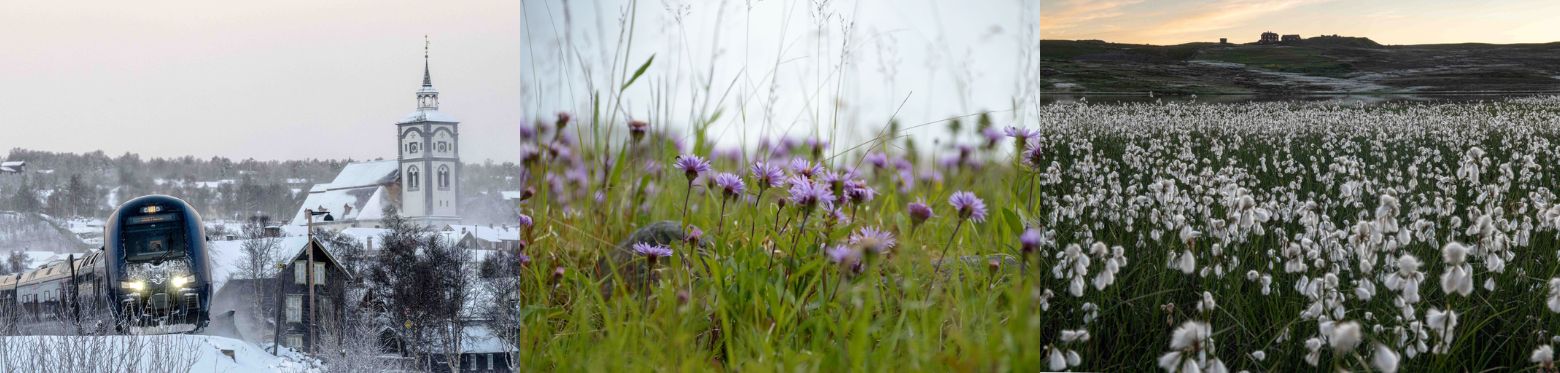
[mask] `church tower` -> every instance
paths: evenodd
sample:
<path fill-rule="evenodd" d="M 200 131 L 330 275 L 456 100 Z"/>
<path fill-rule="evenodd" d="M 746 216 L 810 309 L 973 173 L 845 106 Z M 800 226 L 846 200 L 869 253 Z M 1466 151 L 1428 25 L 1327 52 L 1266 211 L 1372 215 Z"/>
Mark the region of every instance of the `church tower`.
<path fill-rule="evenodd" d="M 403 216 L 428 224 L 443 224 L 458 223 L 460 219 L 459 207 L 461 164 L 459 157 L 458 122 L 454 117 L 439 111 L 438 92 L 432 85 L 429 67 L 428 46 L 425 40 L 425 67 L 421 87 L 416 92 L 418 109 L 397 122 L 401 184 L 401 201 L 400 212 Z"/>

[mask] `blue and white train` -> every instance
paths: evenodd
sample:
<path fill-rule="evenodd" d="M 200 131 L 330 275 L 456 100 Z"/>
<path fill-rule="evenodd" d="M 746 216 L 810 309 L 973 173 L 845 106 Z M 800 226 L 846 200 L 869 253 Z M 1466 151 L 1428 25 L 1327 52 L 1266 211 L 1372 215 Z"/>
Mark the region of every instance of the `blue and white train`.
<path fill-rule="evenodd" d="M 154 334 L 196 332 L 209 323 L 209 305 L 212 294 L 211 273 L 204 232 L 199 214 L 185 202 L 174 197 L 154 195 L 137 198 L 120 205 L 105 224 L 104 247 L 98 250 L 41 266 L 32 271 L 0 277 L 0 328 L 9 327 L 14 329 L 0 331 L 25 334 L 47 334 L 80 332 Z"/>

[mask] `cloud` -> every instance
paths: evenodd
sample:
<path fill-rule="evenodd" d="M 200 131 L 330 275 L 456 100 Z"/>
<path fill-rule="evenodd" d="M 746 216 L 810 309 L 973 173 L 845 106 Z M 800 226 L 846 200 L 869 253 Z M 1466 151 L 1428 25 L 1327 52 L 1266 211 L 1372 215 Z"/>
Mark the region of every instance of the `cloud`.
<path fill-rule="evenodd" d="M 1069 34 L 1083 26 L 1088 26 L 1088 31 L 1097 31 L 1100 25 L 1093 21 L 1117 18 L 1125 14 L 1123 8 L 1140 3 L 1143 0 L 1108 0 L 1100 1 L 1078 0 L 1064 0 L 1055 9 L 1042 9 L 1040 24 L 1042 31 Z"/>
<path fill-rule="evenodd" d="M 1160 35 L 1184 35 L 1203 32 L 1229 29 L 1246 24 L 1253 19 L 1266 15 L 1291 9 L 1299 6 L 1326 2 L 1334 0 L 1280 0 L 1262 1 L 1224 0 L 1213 3 L 1202 9 L 1198 9 L 1193 13 L 1178 17 L 1150 28 Z"/>

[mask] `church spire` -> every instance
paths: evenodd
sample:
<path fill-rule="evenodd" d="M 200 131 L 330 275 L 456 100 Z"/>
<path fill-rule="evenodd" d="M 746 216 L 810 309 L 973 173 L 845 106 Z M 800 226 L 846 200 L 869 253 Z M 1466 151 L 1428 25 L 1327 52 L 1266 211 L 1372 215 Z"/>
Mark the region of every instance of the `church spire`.
<path fill-rule="evenodd" d="M 430 42 L 425 34 L 425 64 L 423 80 L 421 87 L 417 92 L 418 106 L 419 110 L 438 110 L 438 91 L 432 87 L 431 76 L 429 65 L 429 50 Z"/>
<path fill-rule="evenodd" d="M 429 69 L 429 48 L 431 43 L 429 40 L 427 35 L 425 35 L 425 68 L 423 80 L 422 85 L 424 87 L 432 87 L 431 80 L 431 75 Z"/>

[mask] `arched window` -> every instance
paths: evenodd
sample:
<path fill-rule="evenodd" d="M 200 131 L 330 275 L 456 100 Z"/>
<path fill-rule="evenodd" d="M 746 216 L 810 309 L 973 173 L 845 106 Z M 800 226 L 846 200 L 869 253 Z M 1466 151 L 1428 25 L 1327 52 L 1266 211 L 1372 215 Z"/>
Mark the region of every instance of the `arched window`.
<path fill-rule="evenodd" d="M 419 190 L 420 183 L 420 179 L 419 177 L 420 173 L 418 167 L 414 166 L 410 166 L 407 170 L 406 181 L 408 191 L 414 191 Z"/>
<path fill-rule="evenodd" d="M 444 165 L 440 165 L 437 171 L 437 176 L 438 188 L 441 190 L 448 190 L 450 181 L 450 172 L 448 166 Z"/>

